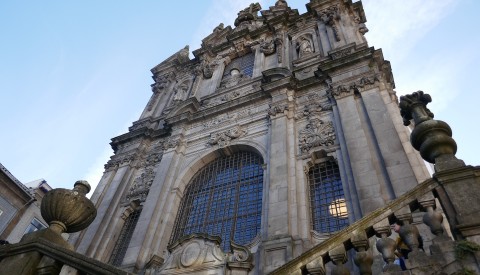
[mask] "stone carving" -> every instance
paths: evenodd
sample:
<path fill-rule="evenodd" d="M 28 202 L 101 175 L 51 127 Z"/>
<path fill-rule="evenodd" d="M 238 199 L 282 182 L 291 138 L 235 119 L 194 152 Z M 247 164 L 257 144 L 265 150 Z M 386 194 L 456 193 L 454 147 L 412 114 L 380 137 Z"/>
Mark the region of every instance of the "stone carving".
<path fill-rule="evenodd" d="M 276 106 L 269 105 L 270 107 L 268 111 L 268 115 L 271 116 L 275 116 L 280 113 L 282 113 L 286 110 L 288 110 L 288 105 Z"/>
<path fill-rule="evenodd" d="M 230 260 L 228 261 L 235 262 L 248 262 L 252 260 L 252 255 L 247 247 L 239 245 L 231 241 L 231 246 L 233 254 Z"/>
<path fill-rule="evenodd" d="M 301 58 L 309 55 L 313 53 L 314 51 L 313 45 L 311 39 L 305 36 L 301 36 L 297 41 L 296 50 L 297 48 L 298 57 Z"/>
<path fill-rule="evenodd" d="M 327 95 L 337 97 L 335 98 L 340 98 L 351 94 L 355 91 L 361 92 L 362 91 L 366 89 L 375 85 L 375 83 L 379 81 L 379 79 L 377 75 L 372 75 L 370 76 L 364 76 L 358 80 L 354 81 L 349 84 L 341 84 L 335 87 L 334 87 L 330 84 L 329 88 L 327 91 Z"/>
<path fill-rule="evenodd" d="M 358 26 L 358 31 L 363 35 L 365 35 L 365 32 L 366 34 L 369 30 L 364 23 L 360 23 Z"/>
<path fill-rule="evenodd" d="M 213 126 L 229 121 L 235 121 L 241 118 L 247 117 L 251 114 L 251 110 L 249 109 L 245 109 L 231 114 L 223 114 L 211 120 L 201 124 L 203 128 L 203 129 L 207 129 Z"/>
<path fill-rule="evenodd" d="M 244 9 L 239 12 L 237 17 L 235 20 L 234 25 L 237 27 L 244 26 L 250 24 L 252 23 L 250 22 L 257 18 L 257 14 L 261 9 L 261 7 L 259 3 L 251 3 L 249 7 Z"/>
<path fill-rule="evenodd" d="M 167 150 L 172 148 L 176 148 L 180 143 L 179 139 L 168 138 L 163 144 L 164 151 L 165 150 Z"/>
<path fill-rule="evenodd" d="M 348 47 L 348 48 L 333 52 L 332 52 L 329 54 L 333 60 L 348 56 L 349 55 L 353 52 L 354 48 L 352 47 Z"/>
<path fill-rule="evenodd" d="M 211 133 L 210 138 L 207 143 L 211 146 L 217 145 L 220 147 L 225 147 L 229 145 L 231 141 L 231 140 L 236 139 L 243 136 L 247 133 L 247 130 L 242 128 L 240 125 L 235 126 L 235 127 L 225 131 L 215 133 Z"/>
<path fill-rule="evenodd" d="M 164 265 L 157 269 L 156 272 L 149 274 L 180 274 L 179 271 L 183 268 L 188 268 L 189 272 L 202 271 L 202 273 L 209 271 L 208 274 L 224 274 L 224 266 L 227 261 L 227 257 L 222 251 L 219 246 L 221 239 L 208 236 L 201 234 L 193 234 L 183 239 L 169 248 L 171 253 L 167 256 Z"/>
<path fill-rule="evenodd" d="M 415 118 L 415 124 L 419 124 L 424 121 L 434 119 L 434 114 L 425 106 L 432 101 L 430 95 L 422 93 L 424 91 L 419 91 L 411 94 L 400 97 L 400 102 L 399 106 L 401 110 L 400 112 L 403 119 L 404 125 L 406 126 L 410 125 L 410 121 Z"/>
<path fill-rule="evenodd" d="M 131 154 L 132 155 L 125 155 L 115 156 L 115 159 L 112 159 L 107 162 L 108 163 L 104 165 L 105 170 L 109 171 L 109 170 L 117 168 L 117 167 L 125 165 L 130 163 L 134 161 L 135 159 L 135 155 Z"/>
<path fill-rule="evenodd" d="M 277 35 L 277 37 L 275 39 L 276 48 L 278 63 L 282 63 L 283 61 L 283 35 Z"/>
<path fill-rule="evenodd" d="M 145 159 L 142 164 L 145 167 L 150 167 L 155 165 L 161 161 L 163 154 L 163 143 L 162 145 L 154 147 L 151 151 L 151 153 L 149 153 Z"/>
<path fill-rule="evenodd" d="M 326 146 L 333 145 L 336 139 L 335 132 L 333 125 L 331 121 L 326 122 L 322 120 L 318 119 L 313 119 L 307 124 L 305 129 L 299 131 L 299 141 L 300 149 L 302 153 L 307 153 L 311 148 L 319 146 Z"/>
<path fill-rule="evenodd" d="M 135 179 L 133 184 L 130 188 L 127 194 L 126 199 L 130 201 L 137 200 L 141 201 L 139 202 L 144 202 L 146 199 L 154 179 L 155 175 L 153 168 L 149 168 L 142 172 L 140 176 Z"/>
<path fill-rule="evenodd" d="M 260 42 L 260 51 L 265 54 L 265 56 L 271 55 L 271 54 L 275 53 L 275 45 L 274 41 L 270 39 L 271 40 L 263 40 L 263 38 Z"/>
<path fill-rule="evenodd" d="M 236 86 L 236 85 L 249 79 L 251 78 L 247 75 L 244 75 L 243 72 L 239 71 L 239 72 L 224 78 L 221 82 L 220 84 L 220 88 L 230 88 Z"/>
<path fill-rule="evenodd" d="M 154 92 L 164 89 L 170 82 L 174 77 L 174 74 L 171 72 L 161 75 L 160 73 L 154 76 L 155 83 L 151 85 L 152 89 Z"/>
<path fill-rule="evenodd" d="M 287 8 L 288 6 L 287 2 L 284 0 L 278 0 L 275 4 L 276 7 L 282 7 Z"/>
<path fill-rule="evenodd" d="M 340 16 L 338 12 L 338 7 L 336 6 L 332 6 L 320 12 L 319 13 L 319 17 L 321 21 L 332 28 L 336 41 L 341 41 L 336 21 L 340 19 Z"/>
<path fill-rule="evenodd" d="M 182 101 L 186 99 L 188 94 L 189 83 L 186 81 L 182 83 L 175 88 L 175 93 L 173 97 L 173 101 Z"/>
<path fill-rule="evenodd" d="M 309 119 L 313 119 L 313 117 L 322 113 L 323 112 L 332 110 L 332 105 L 329 101 L 325 101 L 323 102 L 315 102 L 311 104 L 306 105 L 302 112 L 296 115 L 296 119 L 300 119 L 306 117 Z M 312 96 L 314 95 L 309 95 Z"/>

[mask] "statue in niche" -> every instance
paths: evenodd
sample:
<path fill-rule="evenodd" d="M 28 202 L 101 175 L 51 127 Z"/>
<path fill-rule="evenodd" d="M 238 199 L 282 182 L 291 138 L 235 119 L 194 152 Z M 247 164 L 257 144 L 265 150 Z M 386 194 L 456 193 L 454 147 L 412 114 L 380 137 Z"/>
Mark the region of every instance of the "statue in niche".
<path fill-rule="evenodd" d="M 305 37 L 301 36 L 297 42 L 296 50 L 297 48 L 298 57 L 301 58 L 312 53 L 313 53 L 313 48 L 311 43 L 309 39 Z"/>
<path fill-rule="evenodd" d="M 188 84 L 186 83 L 182 83 L 182 84 L 178 86 L 175 90 L 175 93 L 173 99 L 175 101 L 182 101 L 186 99 L 187 95 L 188 88 Z"/>

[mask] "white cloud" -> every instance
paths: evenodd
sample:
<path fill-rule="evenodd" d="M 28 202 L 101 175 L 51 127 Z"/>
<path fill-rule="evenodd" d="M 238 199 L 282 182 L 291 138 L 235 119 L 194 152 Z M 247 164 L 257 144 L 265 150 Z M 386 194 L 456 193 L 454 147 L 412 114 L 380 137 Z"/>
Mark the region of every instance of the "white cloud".
<path fill-rule="evenodd" d="M 363 0 L 363 5 L 366 12 L 367 20 L 367 26 L 370 26 L 370 31 L 366 36 L 370 45 L 374 45 L 381 46 L 387 56 L 395 55 L 395 59 L 400 60 L 405 57 L 420 39 L 439 23 L 456 5 L 461 0 L 413 0 L 403 1 L 381 0 Z"/>

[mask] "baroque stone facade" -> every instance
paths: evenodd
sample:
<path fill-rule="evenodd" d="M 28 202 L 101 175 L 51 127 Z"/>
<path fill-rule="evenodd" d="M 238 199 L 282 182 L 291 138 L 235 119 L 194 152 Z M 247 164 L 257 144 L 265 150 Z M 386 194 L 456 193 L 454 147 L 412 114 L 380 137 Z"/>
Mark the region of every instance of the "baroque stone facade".
<path fill-rule="evenodd" d="M 268 274 L 329 237 L 333 231 L 314 230 L 315 208 L 325 208 L 324 214 L 351 224 L 402 195 L 430 176 L 427 167 L 409 142 L 409 130 L 402 125 L 390 63 L 384 59 L 381 50 L 369 46 L 363 34 L 367 31 L 362 3 L 349 0 L 310 0 L 306 14 L 300 14 L 285 1 L 277 1 L 275 5 L 264 10 L 259 4 L 253 4 L 238 13 L 234 27 L 221 24 L 202 40 L 201 48 L 193 51 L 194 59 L 189 59 L 187 46 L 153 68 L 152 96 L 138 121 L 134 122 L 128 133 L 113 138 L 111 144 L 115 154 L 105 166 L 105 172 L 91 199 L 98 210 L 98 215 L 89 228 L 71 237 L 76 251 L 103 262 L 112 262 L 112 254 L 121 255 L 120 267 L 128 271 L 149 274 Z M 185 198 L 192 192 L 192 184 L 212 162 L 247 151 L 261 160 L 261 190 L 255 190 L 260 214 L 254 219 L 246 213 L 245 219 L 255 228 L 248 242 L 236 243 L 237 230 L 233 227 L 228 235 L 229 248 L 221 247 L 225 240 L 198 229 L 181 229 L 191 233 L 173 240 L 174 230 L 194 221 L 180 219 L 180 212 L 191 211 L 200 201 L 190 204 Z M 328 181 L 341 191 L 342 196 L 319 205 L 314 204 L 331 193 L 320 193 L 311 183 L 324 175 L 317 176 L 315 168 L 326 164 L 332 175 Z M 241 193 L 241 185 L 234 199 L 226 195 L 224 200 L 233 199 L 235 212 L 246 204 L 241 200 L 253 191 Z M 204 213 L 210 213 L 214 204 L 223 202 L 220 198 L 209 202 Z M 206 187 L 210 179 L 220 176 L 213 172 L 203 181 Z M 235 214 L 232 222 L 240 225 L 241 215 Z M 210 169 L 226 172 L 224 165 Z"/>

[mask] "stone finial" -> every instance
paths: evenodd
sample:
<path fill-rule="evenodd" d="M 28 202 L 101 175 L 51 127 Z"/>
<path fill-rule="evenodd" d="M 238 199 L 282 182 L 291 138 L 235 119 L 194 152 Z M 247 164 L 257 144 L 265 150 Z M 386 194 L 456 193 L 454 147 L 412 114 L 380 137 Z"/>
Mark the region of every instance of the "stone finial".
<path fill-rule="evenodd" d="M 399 105 L 404 122 L 404 125 L 408 126 L 413 118 L 415 126 L 411 134 L 411 143 L 415 149 L 420 151 L 422 158 L 431 163 L 436 163 L 435 170 L 457 167 L 464 165 L 463 161 L 456 159 L 455 155 L 457 148 L 456 142 L 452 138 L 452 131 L 448 124 L 442 121 L 433 119 L 434 114 L 425 106 L 432 101 L 431 97 L 421 91 L 411 94 L 400 97 L 400 101 Z"/>
<path fill-rule="evenodd" d="M 413 93 L 409 95 L 401 96 L 399 105 L 401 110 L 400 112 L 405 126 L 410 125 L 410 120 L 414 120 L 415 126 L 427 120 L 433 119 L 434 115 L 426 106 L 428 103 L 432 102 L 431 96 L 422 92 L 424 91 L 419 91 Z"/>
<path fill-rule="evenodd" d="M 85 195 L 89 192 L 91 188 L 87 181 L 77 181 L 74 185 L 74 189 L 71 190 L 59 188 L 49 191 L 42 200 L 41 207 L 41 214 L 45 221 L 49 224 L 51 229 L 59 234 L 66 232 L 71 233 L 83 230 L 91 224 L 96 216 L 97 211 L 93 204 Z"/>

